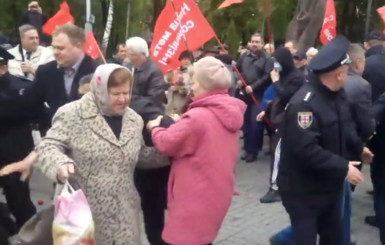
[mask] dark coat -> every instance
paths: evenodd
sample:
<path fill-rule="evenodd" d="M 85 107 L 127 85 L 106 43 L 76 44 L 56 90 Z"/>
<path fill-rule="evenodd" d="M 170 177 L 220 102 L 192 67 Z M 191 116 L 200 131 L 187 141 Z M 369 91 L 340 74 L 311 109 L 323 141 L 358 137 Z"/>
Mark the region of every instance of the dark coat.
<path fill-rule="evenodd" d="M 363 77 L 366 80 L 371 84 L 372 88 L 372 102 L 376 101 L 379 96 L 385 92 L 385 59 L 384 48 L 381 46 L 375 46 L 367 51 L 366 56 L 366 62 Z"/>
<path fill-rule="evenodd" d="M 368 140 L 371 135 L 373 134 L 375 125 L 373 116 L 372 115 L 372 101 L 371 103 L 372 95 L 371 97 L 372 92 L 371 85 L 364 79 L 361 76 L 350 70 L 348 74 L 348 79 L 344 87 L 347 97 L 349 101 L 353 119 L 357 132 L 360 137 L 364 142 Z"/>
<path fill-rule="evenodd" d="M 263 96 L 265 90 L 269 87 L 271 83 L 270 74 L 273 68 L 273 60 L 267 57 L 264 52 L 260 51 L 257 52 L 256 55 L 252 55 L 250 51 L 248 51 L 241 55 L 237 63 L 237 67 L 240 72 L 245 80 L 245 82 L 253 88 L 253 92 L 255 96 L 258 100 L 261 100 Z M 253 101 L 248 96 L 242 88 L 242 93 L 244 94 L 244 98 L 240 98 L 249 104 Z"/>
<path fill-rule="evenodd" d="M 31 131 L 30 122 L 24 118 L 10 118 L 6 120 L 0 120 L 0 167 L 10 163 L 21 160 L 29 154 L 33 149 L 33 143 Z M 23 80 L 12 75 L 8 73 L 0 77 L 0 94 L 8 96 L 19 96 L 22 91 L 26 88 L 32 84 L 29 80 Z"/>
<path fill-rule="evenodd" d="M 266 111 L 267 115 L 269 119 L 272 123 L 275 128 L 278 128 L 281 123 L 283 119 L 284 110 L 287 104 L 295 93 L 305 84 L 305 75 L 300 70 L 295 67 L 291 53 L 286 48 L 282 47 L 277 49 L 273 55 L 277 62 L 281 65 L 282 69 L 280 72 L 280 78 L 278 82 L 273 83 L 274 95 L 274 99 L 272 103 L 270 103 Z"/>
<path fill-rule="evenodd" d="M 385 93 L 383 93 L 376 101 L 373 105 L 373 114 L 375 118 L 376 122 L 376 133 L 372 139 L 371 140 L 370 144 L 370 148 L 376 156 L 377 155 L 381 155 L 380 159 L 384 157 L 385 155 L 384 148 L 385 150 Z"/>
<path fill-rule="evenodd" d="M 280 163 L 278 182 L 280 192 L 288 195 L 297 196 L 314 196 L 328 194 L 337 194 L 342 191 L 343 186 L 348 169 L 348 161 L 344 158 L 347 154 L 346 150 L 347 144 L 350 140 L 350 136 L 344 127 L 351 119 L 348 102 L 345 94 L 343 90 L 336 92 L 330 90 L 322 84 L 318 77 L 311 75 L 309 83 L 305 84 L 293 97 L 289 103 L 285 120 L 282 126 L 282 139 Z M 358 152 L 363 149 L 357 149 Z"/>
<path fill-rule="evenodd" d="M 56 61 L 52 61 L 44 65 L 42 65 L 37 69 L 35 79 L 31 86 L 25 90 L 23 96 L 15 97 L 10 97 L 0 96 L 0 119 L 12 118 L 33 117 L 39 123 L 41 132 L 44 134 L 50 128 L 52 119 L 58 108 L 69 102 L 79 99 L 80 95 L 78 94 L 79 80 L 84 76 L 94 72 L 97 66 L 96 62 L 86 55 L 85 57 L 80 65 L 73 81 L 70 95 L 68 96 L 65 89 L 63 71 L 58 66 Z M 1 105 L 10 105 L 5 108 Z"/>

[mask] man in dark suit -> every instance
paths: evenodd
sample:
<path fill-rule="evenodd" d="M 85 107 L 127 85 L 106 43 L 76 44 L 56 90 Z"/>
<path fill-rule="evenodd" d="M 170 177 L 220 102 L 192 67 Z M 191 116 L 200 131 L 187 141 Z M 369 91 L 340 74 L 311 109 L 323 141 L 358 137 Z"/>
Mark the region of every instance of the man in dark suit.
<path fill-rule="evenodd" d="M 38 122 L 40 130 L 44 135 L 51 125 L 51 121 L 58 108 L 69 102 L 79 99 L 80 95 L 78 94 L 79 80 L 84 76 L 94 72 L 97 66 L 94 60 L 84 54 L 83 48 L 85 36 L 82 29 L 74 25 L 65 25 L 57 28 L 54 33 L 52 44 L 54 51 L 55 60 L 41 66 L 37 69 L 35 79 L 31 87 L 25 90 L 24 94 L 18 98 L 9 98 L 5 100 L 0 97 L 0 107 L 3 103 L 15 108 L 11 111 L 11 107 L 8 111 L 0 110 L 0 118 L 6 116 L 11 116 L 15 117 L 28 114 L 33 114 L 38 115 Z"/>

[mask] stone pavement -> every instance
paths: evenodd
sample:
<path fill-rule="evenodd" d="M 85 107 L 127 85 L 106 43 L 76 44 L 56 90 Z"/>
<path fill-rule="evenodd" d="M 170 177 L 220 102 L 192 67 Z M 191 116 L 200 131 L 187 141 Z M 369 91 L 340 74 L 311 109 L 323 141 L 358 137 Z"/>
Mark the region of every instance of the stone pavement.
<path fill-rule="evenodd" d="M 232 204 L 217 238 L 214 243 L 216 245 L 269 245 L 268 239 L 271 235 L 288 225 L 288 216 L 280 203 L 270 204 L 261 204 L 258 199 L 264 195 L 268 188 L 269 164 L 269 158 L 262 153 L 257 162 L 249 164 L 239 161 L 236 167 L 237 185 L 236 189 L 241 194 L 238 196 L 234 196 Z M 371 188 L 370 179 L 368 174 L 369 170 L 368 165 L 364 169 L 366 180 L 364 184 L 358 187 L 352 197 L 353 203 L 352 232 L 359 245 L 380 245 L 378 230 L 364 224 L 363 220 L 366 215 L 373 214 L 372 201 L 370 196 L 365 192 Z M 52 191 L 52 184 L 36 170 L 31 182 L 32 199 L 35 203 L 40 198 L 44 199 L 48 204 Z M 148 243 L 143 234 L 143 244 L 147 245 Z"/>

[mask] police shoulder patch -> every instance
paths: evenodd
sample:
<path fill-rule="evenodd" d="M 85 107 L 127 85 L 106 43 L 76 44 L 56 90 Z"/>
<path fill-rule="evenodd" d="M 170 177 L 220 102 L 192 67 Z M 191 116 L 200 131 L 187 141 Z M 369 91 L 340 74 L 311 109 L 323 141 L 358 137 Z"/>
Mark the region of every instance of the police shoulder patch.
<path fill-rule="evenodd" d="M 313 121 L 313 113 L 311 112 L 298 112 L 298 124 L 301 128 L 306 129 L 310 127 Z"/>

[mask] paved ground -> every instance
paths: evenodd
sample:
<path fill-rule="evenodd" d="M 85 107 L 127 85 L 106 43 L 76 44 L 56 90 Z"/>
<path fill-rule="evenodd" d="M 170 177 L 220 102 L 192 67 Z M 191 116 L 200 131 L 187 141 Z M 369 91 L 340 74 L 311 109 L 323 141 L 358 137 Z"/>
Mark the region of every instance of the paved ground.
<path fill-rule="evenodd" d="M 246 164 L 242 162 L 238 162 L 236 170 L 237 182 L 237 189 L 241 195 L 233 197 L 233 203 L 217 238 L 214 245 L 269 245 L 268 239 L 272 234 L 288 225 L 288 217 L 280 203 L 272 204 L 260 204 L 259 199 L 268 190 L 269 160 L 267 156 L 261 156 L 257 162 L 250 164 Z M 364 224 L 363 220 L 366 215 L 373 213 L 371 197 L 365 193 L 371 188 L 368 173 L 368 166 L 364 170 L 366 177 L 366 181 L 363 185 L 358 187 L 352 197 L 353 205 L 352 231 L 359 245 L 380 245 L 378 230 Z M 45 200 L 49 200 L 52 192 L 52 185 L 40 173 L 36 172 L 31 181 L 31 189 L 34 202 L 41 197 Z M 149 244 L 144 240 L 143 244 Z"/>

